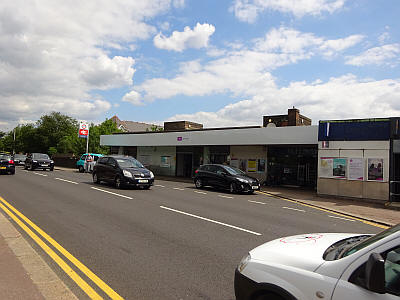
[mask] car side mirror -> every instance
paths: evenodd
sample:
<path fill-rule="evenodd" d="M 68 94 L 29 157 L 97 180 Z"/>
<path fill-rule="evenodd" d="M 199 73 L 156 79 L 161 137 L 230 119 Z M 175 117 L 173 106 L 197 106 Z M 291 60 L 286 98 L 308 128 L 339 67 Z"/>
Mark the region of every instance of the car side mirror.
<path fill-rule="evenodd" d="M 376 293 L 383 294 L 386 292 L 385 285 L 385 277 L 384 260 L 379 253 L 372 253 L 369 258 L 366 264 L 365 270 L 366 280 L 366 285 L 367 289 L 371 291 Z"/>

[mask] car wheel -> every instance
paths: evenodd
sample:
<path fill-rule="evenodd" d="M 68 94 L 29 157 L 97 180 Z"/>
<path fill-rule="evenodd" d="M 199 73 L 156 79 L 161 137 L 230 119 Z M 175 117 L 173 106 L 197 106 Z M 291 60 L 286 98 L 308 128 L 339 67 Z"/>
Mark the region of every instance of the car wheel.
<path fill-rule="evenodd" d="M 25 171 L 26 170 L 28 169 L 28 168 L 26 164 L 24 166 Z"/>
<path fill-rule="evenodd" d="M 150 189 L 150 185 L 148 186 L 143 186 L 143 189 L 147 189 L 146 190 Z"/>
<path fill-rule="evenodd" d="M 119 189 L 123 188 L 122 187 L 122 183 L 121 178 L 120 176 L 116 176 L 114 182 L 115 187 Z"/>
<path fill-rule="evenodd" d="M 79 166 L 79 171 L 80 173 L 84 173 L 84 169 L 83 166 Z"/>
<path fill-rule="evenodd" d="M 195 183 L 196 188 L 200 189 L 201 188 L 203 187 L 203 184 L 201 179 L 200 178 L 196 178 Z"/>
<path fill-rule="evenodd" d="M 98 179 L 97 173 L 93 173 L 93 182 L 99 184 L 100 182 L 99 177 Z"/>
<path fill-rule="evenodd" d="M 54 167 L 52 167 L 48 170 L 53 171 L 54 169 Z"/>
<path fill-rule="evenodd" d="M 237 184 L 233 182 L 231 183 L 230 184 L 230 193 L 236 193 L 237 191 Z"/>

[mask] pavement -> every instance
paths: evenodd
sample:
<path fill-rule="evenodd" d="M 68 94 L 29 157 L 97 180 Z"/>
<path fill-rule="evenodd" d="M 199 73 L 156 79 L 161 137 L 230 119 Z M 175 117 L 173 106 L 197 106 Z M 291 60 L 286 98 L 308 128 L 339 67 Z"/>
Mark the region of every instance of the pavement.
<path fill-rule="evenodd" d="M 0 299 L 77 299 L 76 297 L 18 231 L 11 222 L 9 217 L 0 213 Z M 262 187 L 261 192 L 273 197 L 277 197 L 286 201 L 291 201 L 303 205 L 314 207 L 315 209 L 326 210 L 337 214 L 367 222 L 371 222 L 380 225 L 381 228 L 389 227 L 400 223 L 400 206 L 394 205 L 389 206 L 384 203 L 372 203 L 359 200 L 353 200 L 330 197 L 321 197 L 317 195 L 315 191 L 297 188 L 283 187 Z M 184 178 L 157 176 L 158 180 L 166 180 L 186 182 L 192 182 L 192 180 Z M 64 168 L 56 167 L 56 169 L 75 172 L 77 169 Z"/>

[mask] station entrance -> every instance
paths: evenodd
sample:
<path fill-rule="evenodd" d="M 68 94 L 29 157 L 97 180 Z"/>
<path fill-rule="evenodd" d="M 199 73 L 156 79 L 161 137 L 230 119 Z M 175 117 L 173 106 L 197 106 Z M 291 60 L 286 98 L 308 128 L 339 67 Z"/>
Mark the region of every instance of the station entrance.
<path fill-rule="evenodd" d="M 311 146 L 268 146 L 267 155 L 267 179 L 266 181 L 267 185 L 278 185 L 298 187 L 305 187 L 316 188 L 317 183 L 318 149 L 318 145 L 313 145 Z"/>
<path fill-rule="evenodd" d="M 203 147 L 189 146 L 181 146 L 176 148 L 176 177 L 182 177 L 191 178 L 194 174 L 195 170 L 199 167 L 201 162 L 201 158 L 203 154 Z"/>

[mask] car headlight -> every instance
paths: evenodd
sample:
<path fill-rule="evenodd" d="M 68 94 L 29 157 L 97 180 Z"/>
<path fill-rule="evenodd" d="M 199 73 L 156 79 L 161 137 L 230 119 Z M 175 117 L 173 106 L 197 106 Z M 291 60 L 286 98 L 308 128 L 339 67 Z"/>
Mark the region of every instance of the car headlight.
<path fill-rule="evenodd" d="M 241 182 L 245 183 L 249 182 L 246 180 L 241 178 L 237 178 L 237 180 Z"/>
<path fill-rule="evenodd" d="M 251 258 L 250 254 L 247 254 L 247 255 L 243 257 L 239 264 L 237 268 L 239 272 L 241 272 L 242 274 L 242 272 L 248 264 Z"/>
<path fill-rule="evenodd" d="M 51 159 L 50 163 L 54 163 L 53 159 L 52 161 Z"/>
<path fill-rule="evenodd" d="M 34 163 L 37 163 L 37 161 L 35 160 L 31 161 Z"/>
<path fill-rule="evenodd" d="M 123 175 L 126 177 L 133 178 L 133 177 L 132 173 L 126 170 L 123 170 Z"/>
<path fill-rule="evenodd" d="M 154 176 L 154 175 L 152 171 L 150 171 L 150 178 L 152 178 L 153 180 Z"/>

